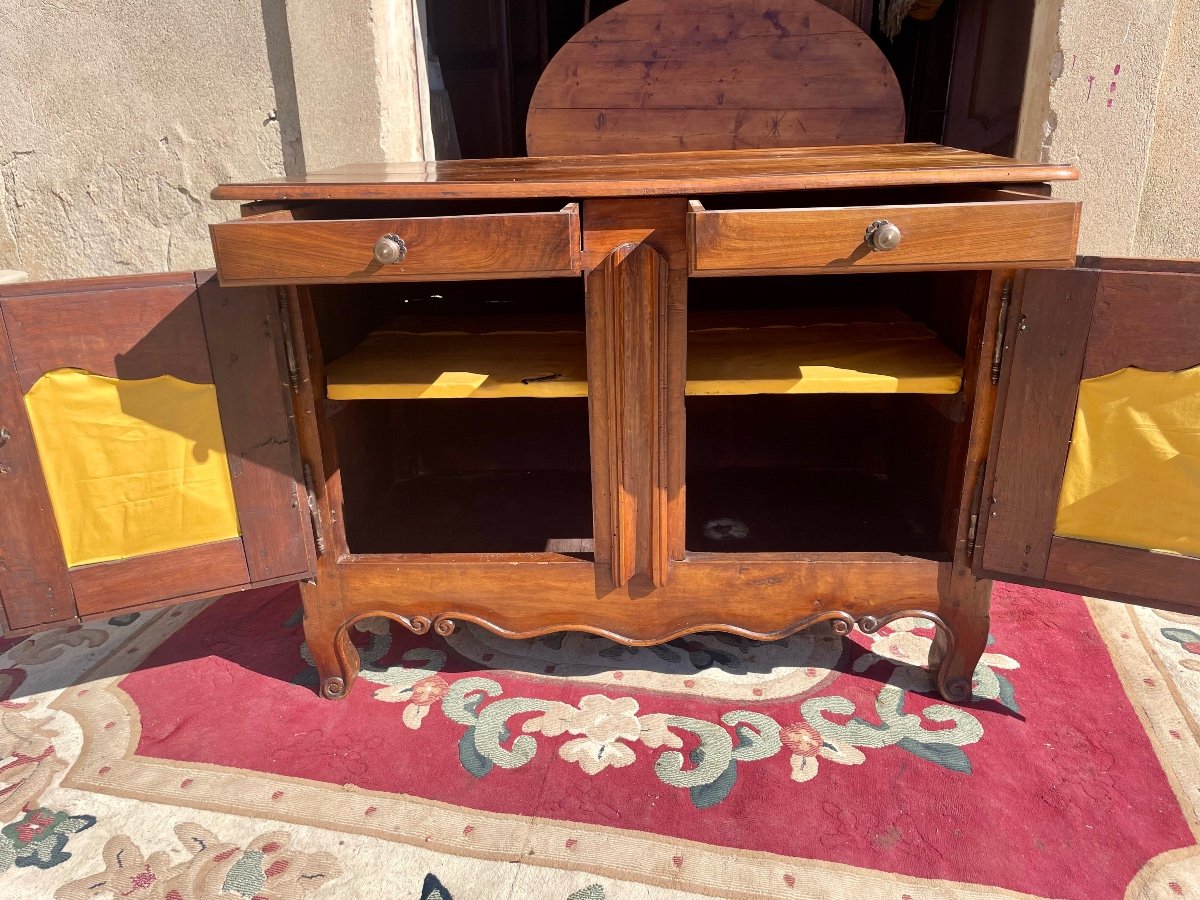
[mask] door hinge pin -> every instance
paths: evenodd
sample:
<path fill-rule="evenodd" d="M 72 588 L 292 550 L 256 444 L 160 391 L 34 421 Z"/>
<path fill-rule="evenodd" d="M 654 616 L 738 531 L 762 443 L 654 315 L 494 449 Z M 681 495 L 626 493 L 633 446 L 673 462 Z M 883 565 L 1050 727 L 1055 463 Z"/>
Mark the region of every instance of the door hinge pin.
<path fill-rule="evenodd" d="M 972 500 L 966 544 L 967 556 L 973 558 L 976 546 L 979 523 L 979 517 L 983 498 L 986 466 L 981 463 L 976 479 Z"/>
<path fill-rule="evenodd" d="M 308 505 L 311 525 L 313 532 L 315 544 L 318 554 L 323 554 L 326 546 L 320 522 L 319 509 L 316 499 L 311 468 L 308 464 L 304 464 L 303 470 L 308 499 Z"/>
<path fill-rule="evenodd" d="M 999 384 L 1004 352 L 1004 345 L 1008 316 L 1012 295 L 1012 283 L 1009 279 L 1004 285 L 1002 291 L 995 344 L 993 351 L 991 374 L 991 381 L 994 386 Z"/>
<path fill-rule="evenodd" d="M 290 306 L 286 288 L 279 288 L 277 292 L 278 300 L 281 316 L 281 323 L 285 347 L 286 362 L 289 378 L 293 391 L 298 391 L 300 386 L 295 350 L 290 317 Z"/>

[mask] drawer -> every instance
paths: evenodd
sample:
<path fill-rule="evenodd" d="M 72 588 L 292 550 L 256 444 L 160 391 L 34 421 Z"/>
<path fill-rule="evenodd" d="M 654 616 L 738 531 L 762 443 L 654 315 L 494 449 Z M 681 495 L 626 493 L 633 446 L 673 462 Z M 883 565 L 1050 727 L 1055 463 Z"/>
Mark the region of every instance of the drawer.
<path fill-rule="evenodd" d="M 570 204 L 556 211 L 403 218 L 305 218 L 322 212 L 320 204 L 304 209 L 276 211 L 211 226 L 211 235 L 218 274 L 222 285 L 316 284 L 552 277 L 579 275 L 581 246 L 578 204 Z"/>
<path fill-rule="evenodd" d="M 1074 264 L 1080 204 L 1006 190 L 968 189 L 962 202 L 869 206 L 708 210 L 698 201 L 691 201 L 688 228 L 691 274 L 699 276 L 824 273 L 864 271 L 1068 266 Z M 874 237 L 880 248 L 872 247 L 870 232 L 876 222 Z"/>

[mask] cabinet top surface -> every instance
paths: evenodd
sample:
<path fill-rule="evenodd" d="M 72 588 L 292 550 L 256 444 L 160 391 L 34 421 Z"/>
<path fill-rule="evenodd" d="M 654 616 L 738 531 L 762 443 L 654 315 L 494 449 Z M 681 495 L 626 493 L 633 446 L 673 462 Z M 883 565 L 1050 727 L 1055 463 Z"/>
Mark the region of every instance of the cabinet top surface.
<path fill-rule="evenodd" d="M 1078 179 L 1079 172 L 1073 166 L 1034 163 L 931 144 L 898 144 L 588 156 L 573 156 L 349 165 L 331 170 L 250 183 L 229 183 L 213 190 L 214 199 L 247 201 L 280 200 L 491 199 L 509 197 L 561 197 L 572 198 L 760 192 L 804 189 L 971 183 L 1019 183 Z"/>

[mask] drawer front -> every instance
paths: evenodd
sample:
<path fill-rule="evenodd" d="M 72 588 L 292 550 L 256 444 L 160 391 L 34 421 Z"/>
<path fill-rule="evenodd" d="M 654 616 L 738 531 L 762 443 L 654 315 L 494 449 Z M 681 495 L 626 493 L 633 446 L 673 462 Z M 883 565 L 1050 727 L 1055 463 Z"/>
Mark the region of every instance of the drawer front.
<path fill-rule="evenodd" d="M 693 275 L 830 273 L 859 271 L 1064 266 L 1074 265 L 1079 204 L 1068 201 L 1027 199 L 921 205 L 708 211 L 693 201 L 689 219 L 690 267 Z M 875 222 L 892 224 L 898 231 L 881 225 L 875 229 L 875 240 L 884 245 L 897 240 L 893 249 L 873 249 L 867 232 Z"/>
<path fill-rule="evenodd" d="M 226 286 L 379 282 L 451 279 L 456 280 L 572 276 L 581 272 L 578 206 L 573 204 L 557 212 L 393 219 L 294 220 L 274 214 L 228 222 L 210 227 L 220 283 Z M 376 242 L 389 237 L 394 261 L 383 262 L 377 257 Z M 385 259 L 389 253 L 386 247 L 379 252 Z"/>

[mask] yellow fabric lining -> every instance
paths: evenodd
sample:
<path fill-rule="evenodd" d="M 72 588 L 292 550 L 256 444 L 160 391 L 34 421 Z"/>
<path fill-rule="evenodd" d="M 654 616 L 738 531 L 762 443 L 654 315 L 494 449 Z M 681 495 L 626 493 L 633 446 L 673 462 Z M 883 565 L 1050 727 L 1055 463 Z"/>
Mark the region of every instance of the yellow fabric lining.
<path fill-rule="evenodd" d="M 1057 535 L 1200 558 L 1200 366 L 1179 372 L 1154 372 L 1130 368 L 1082 382 L 1055 528 Z"/>
<path fill-rule="evenodd" d="M 956 394 L 961 388 L 963 363 L 929 328 L 894 310 L 840 310 L 822 312 L 807 322 L 736 327 L 695 327 L 689 334 L 687 391 L 688 395 L 784 393 L 905 393 Z M 587 363 L 584 331 L 563 330 L 559 319 L 553 319 L 554 330 L 530 328 L 528 318 L 518 323 L 495 319 L 486 324 L 476 320 L 461 323 L 461 330 L 436 330 L 433 322 L 398 323 L 370 334 L 357 348 L 331 363 L 327 370 L 328 396 L 335 400 L 385 399 L 533 397 L 587 397 Z M 508 326 L 507 330 L 487 330 L 487 324 Z"/>
<path fill-rule="evenodd" d="M 237 537 L 240 533 L 214 384 L 196 385 L 168 376 L 142 380 L 121 380 L 63 368 L 46 374 L 28 391 L 25 400 L 69 567 L 182 548 Z"/>

